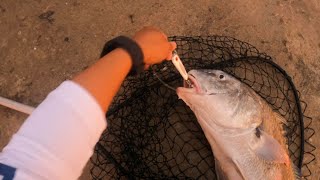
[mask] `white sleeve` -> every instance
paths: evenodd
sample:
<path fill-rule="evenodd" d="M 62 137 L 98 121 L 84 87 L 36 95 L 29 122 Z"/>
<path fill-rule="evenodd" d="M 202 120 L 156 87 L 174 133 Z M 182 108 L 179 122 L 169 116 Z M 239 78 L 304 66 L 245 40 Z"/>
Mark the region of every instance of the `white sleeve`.
<path fill-rule="evenodd" d="M 66 81 L 48 95 L 46 99 L 41 103 L 27 119 L 17 133 L 16 133 L 0 155 L 0 180 L 1 178 L 1 165 L 9 166 L 15 169 L 14 179 L 34 179 L 42 179 L 67 180 L 76 179 L 80 176 L 85 165 L 93 153 L 94 147 L 106 126 L 106 122 L 105 115 L 93 96 L 79 85 L 71 81 Z"/>

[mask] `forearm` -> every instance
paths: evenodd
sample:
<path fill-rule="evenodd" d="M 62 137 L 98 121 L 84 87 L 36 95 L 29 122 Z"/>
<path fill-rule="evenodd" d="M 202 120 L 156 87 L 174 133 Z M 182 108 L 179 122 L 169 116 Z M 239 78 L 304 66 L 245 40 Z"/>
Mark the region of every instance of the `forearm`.
<path fill-rule="evenodd" d="M 92 66 L 74 78 L 73 81 L 77 83 L 86 89 L 96 100 L 99 104 L 103 111 L 106 112 L 113 98 L 116 94 L 120 87 L 123 81 L 129 72 L 132 65 L 132 61 L 130 55 L 126 50 L 118 48 L 112 51 L 105 56 Z M 145 28 L 138 32 L 136 34 L 133 39 L 141 49 L 144 57 L 143 61 L 146 65 L 150 65 L 158 63 L 165 59 L 171 59 L 172 52 L 176 47 L 176 43 L 172 42 L 168 42 L 168 40 L 165 34 L 155 28 L 149 27 L 150 28 Z"/>
<path fill-rule="evenodd" d="M 0 155 L 0 162 L 8 166 L 13 169 L 12 173 L 19 179 L 75 179 L 80 176 L 83 168 L 93 152 L 93 148 L 106 126 L 105 113 L 113 98 L 131 68 L 131 60 L 127 52 L 121 49 L 116 49 L 101 59 L 92 66 L 77 76 L 71 81 L 65 82 L 52 92 L 48 96 L 36 109 L 26 121 Z M 49 161 L 51 167 L 47 166 Z M 0 175 L 1 173 L 1 163 L 0 165 Z"/>
<path fill-rule="evenodd" d="M 35 110 L 29 117 L 0 155 L 0 175 L 1 173 L 1 162 L 5 165 L 12 166 L 10 168 L 18 171 L 15 177 L 22 179 L 49 179 L 76 179 L 80 174 L 86 162 L 92 154 L 94 146 L 107 124 L 105 117 L 105 113 L 125 78 L 131 69 L 132 63 L 131 57 L 124 49 L 116 49 L 109 53 L 83 72 L 78 75 L 71 81 L 65 82 L 52 92 L 48 96 Z M 142 50 L 144 57 L 144 63 L 148 65 L 159 63 L 165 58 L 171 59 L 172 52 L 176 46 L 174 42 L 169 43 L 165 35 L 161 32 L 153 28 L 145 28 L 136 34 L 135 40 Z"/>
<path fill-rule="evenodd" d="M 75 77 L 73 81 L 77 83 L 83 87 L 90 92 L 90 94 L 94 97 L 101 107 L 104 112 L 106 112 L 113 98 L 119 89 L 123 81 L 129 72 L 131 68 L 132 64 L 130 56 L 125 50 L 118 48 L 108 54 L 102 58 L 97 62 L 89 68 Z"/>

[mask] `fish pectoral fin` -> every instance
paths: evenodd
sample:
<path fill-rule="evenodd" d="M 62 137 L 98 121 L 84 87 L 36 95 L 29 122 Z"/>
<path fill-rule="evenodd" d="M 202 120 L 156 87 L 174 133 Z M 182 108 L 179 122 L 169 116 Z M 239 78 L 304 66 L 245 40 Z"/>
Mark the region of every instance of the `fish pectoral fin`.
<path fill-rule="evenodd" d="M 271 136 L 264 132 L 265 131 L 260 130 L 261 132 L 261 134 L 258 141 L 253 145 L 250 144 L 250 147 L 255 153 L 258 157 L 264 160 L 269 161 L 276 163 L 283 163 L 287 165 L 288 167 L 290 164 L 290 159 L 285 150 L 281 147 L 280 143 Z"/>
<path fill-rule="evenodd" d="M 242 174 L 237 165 L 232 159 L 226 158 L 224 163 L 227 163 L 227 167 L 223 168 L 220 164 L 218 159 L 215 158 L 215 170 L 217 177 L 218 180 L 244 180 L 243 174 Z"/>
<path fill-rule="evenodd" d="M 215 171 L 217 176 L 217 180 L 228 180 L 228 178 L 226 174 L 222 168 L 221 167 L 218 160 L 216 158 L 215 161 Z"/>

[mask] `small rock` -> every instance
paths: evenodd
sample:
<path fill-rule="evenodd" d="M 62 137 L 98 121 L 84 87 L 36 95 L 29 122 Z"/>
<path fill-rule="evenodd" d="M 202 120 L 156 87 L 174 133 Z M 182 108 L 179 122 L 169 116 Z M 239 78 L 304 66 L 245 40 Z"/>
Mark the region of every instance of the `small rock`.
<path fill-rule="evenodd" d="M 69 40 L 69 37 L 65 37 L 64 40 L 65 42 L 69 42 L 70 38 Z"/>
<path fill-rule="evenodd" d="M 79 6 L 80 4 L 80 3 L 76 1 L 71 5 L 75 6 Z"/>
<path fill-rule="evenodd" d="M 297 34 L 300 38 L 304 39 L 304 37 L 299 31 Z"/>
<path fill-rule="evenodd" d="M 134 23 L 134 18 L 133 20 L 134 16 L 135 15 L 131 14 L 129 16 L 131 23 Z"/>
<path fill-rule="evenodd" d="M 22 15 L 18 15 L 16 16 L 18 20 L 24 21 L 26 18 L 26 16 Z"/>
<path fill-rule="evenodd" d="M 284 39 L 285 40 L 282 40 L 283 45 L 286 46 L 288 41 Z"/>
<path fill-rule="evenodd" d="M 279 20 L 282 25 L 284 23 L 284 19 L 282 18 L 279 19 Z"/>
<path fill-rule="evenodd" d="M 50 23 L 53 23 L 54 19 L 52 16 L 53 16 L 55 12 L 50 10 L 48 11 L 43 13 L 38 16 L 41 20 L 46 20 Z"/>
<path fill-rule="evenodd" d="M 6 9 L 0 5 L 0 13 L 2 13 L 6 12 Z"/>

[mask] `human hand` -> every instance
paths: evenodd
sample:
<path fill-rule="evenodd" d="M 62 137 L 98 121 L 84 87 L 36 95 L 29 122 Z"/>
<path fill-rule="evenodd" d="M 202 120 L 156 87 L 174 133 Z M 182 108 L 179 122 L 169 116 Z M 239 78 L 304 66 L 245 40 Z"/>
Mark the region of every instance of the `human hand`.
<path fill-rule="evenodd" d="M 146 27 L 134 34 L 133 38 L 138 44 L 141 48 L 144 55 L 144 62 L 146 66 L 154 64 L 159 63 L 166 59 L 169 60 L 172 58 L 172 51 L 177 48 L 175 47 L 177 46 L 175 42 L 168 42 L 167 36 L 162 32 L 156 28 L 152 27 Z"/>

